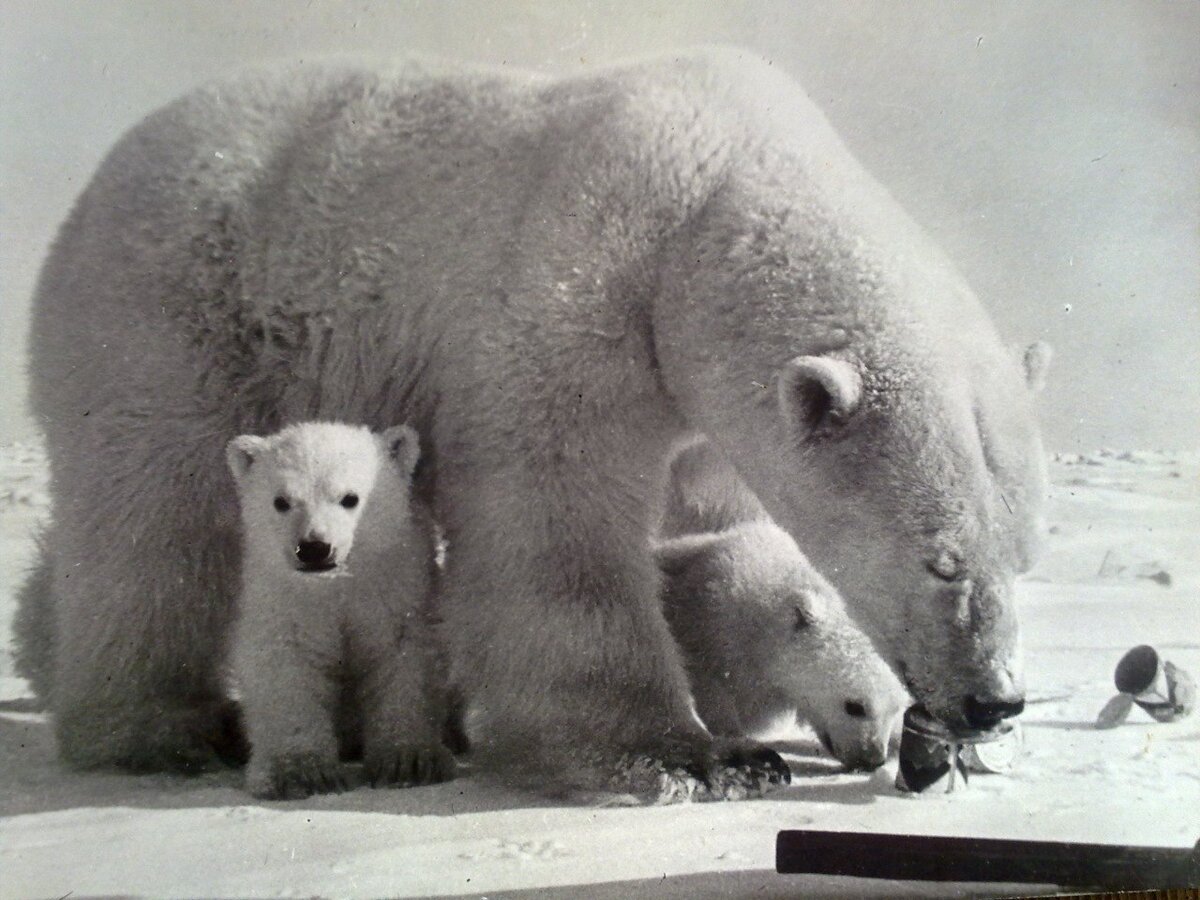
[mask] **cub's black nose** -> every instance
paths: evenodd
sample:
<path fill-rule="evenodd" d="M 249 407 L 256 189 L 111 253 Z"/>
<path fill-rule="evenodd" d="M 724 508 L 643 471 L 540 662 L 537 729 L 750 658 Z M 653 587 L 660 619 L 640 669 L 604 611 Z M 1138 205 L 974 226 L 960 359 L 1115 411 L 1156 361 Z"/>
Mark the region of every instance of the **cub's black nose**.
<path fill-rule="evenodd" d="M 1009 700 L 994 698 L 980 698 L 972 695 L 967 697 L 965 704 L 965 717 L 971 728 L 982 730 L 992 729 L 1004 719 L 1019 715 L 1024 710 L 1025 702 L 1023 697 L 1013 700 Z"/>
<path fill-rule="evenodd" d="M 300 563 L 305 567 L 314 568 L 329 567 L 332 563 L 332 548 L 330 544 L 320 541 L 306 541 L 299 542 L 295 552 Z"/>

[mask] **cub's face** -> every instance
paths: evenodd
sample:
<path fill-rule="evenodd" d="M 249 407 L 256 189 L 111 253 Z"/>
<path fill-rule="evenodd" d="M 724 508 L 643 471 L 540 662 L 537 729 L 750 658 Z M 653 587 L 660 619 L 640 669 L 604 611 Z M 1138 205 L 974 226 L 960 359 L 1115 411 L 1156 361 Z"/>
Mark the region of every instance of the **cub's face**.
<path fill-rule="evenodd" d="M 227 447 L 228 462 L 238 487 L 248 547 L 263 550 L 283 568 L 306 575 L 337 574 L 346 570 L 363 517 L 381 479 L 407 477 L 411 471 L 392 471 L 397 466 L 408 467 L 410 455 L 415 465 L 416 435 L 404 425 L 375 436 L 366 429 L 331 423 L 303 423 L 266 438 L 246 435 L 233 439 Z"/>
<path fill-rule="evenodd" d="M 839 593 L 807 562 L 790 536 L 770 522 L 756 522 L 710 536 L 691 536 L 662 543 L 657 552 L 671 601 L 687 608 L 692 628 L 701 627 L 709 631 L 700 642 L 693 637 L 684 644 L 715 649 L 720 665 L 736 672 L 739 682 L 769 697 L 782 697 L 800 719 L 811 724 L 825 748 L 850 769 L 875 769 L 885 761 L 896 720 L 904 704 L 904 693 L 887 664 L 876 654 L 869 639 L 848 616 Z"/>
<path fill-rule="evenodd" d="M 769 683 L 777 686 L 796 707 L 798 719 L 809 723 L 828 752 L 850 769 L 873 770 L 885 762 L 898 717 L 904 706 L 905 696 L 894 673 L 875 651 L 869 639 L 849 617 L 839 593 L 803 558 L 790 540 L 773 552 L 770 565 L 762 568 L 761 583 L 749 587 L 755 594 L 734 599 L 742 609 L 755 609 L 761 634 L 771 636 L 762 641 L 767 651 L 761 661 Z"/>

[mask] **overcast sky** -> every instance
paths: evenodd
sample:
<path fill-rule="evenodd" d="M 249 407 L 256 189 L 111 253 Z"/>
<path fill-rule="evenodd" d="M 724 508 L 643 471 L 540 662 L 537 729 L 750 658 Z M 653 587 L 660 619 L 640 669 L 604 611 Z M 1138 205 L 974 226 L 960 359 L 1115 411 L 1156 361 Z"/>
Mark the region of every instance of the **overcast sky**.
<path fill-rule="evenodd" d="M 0 442 L 30 435 L 36 427 L 25 411 L 25 346 L 29 301 L 38 267 L 56 227 L 109 145 L 145 114 L 193 85 L 251 64 L 346 53 L 389 57 L 413 50 L 481 62 L 567 71 L 606 60 L 702 43 L 734 43 L 765 55 L 801 79 L 864 163 L 955 258 L 1010 341 L 1048 339 L 1057 355 L 1041 408 L 1051 448 L 1200 447 L 1200 6 L 1193 2 L 795 2 L 429 2 L 425 3 L 225 2 L 18 2 L 0 2 Z"/>

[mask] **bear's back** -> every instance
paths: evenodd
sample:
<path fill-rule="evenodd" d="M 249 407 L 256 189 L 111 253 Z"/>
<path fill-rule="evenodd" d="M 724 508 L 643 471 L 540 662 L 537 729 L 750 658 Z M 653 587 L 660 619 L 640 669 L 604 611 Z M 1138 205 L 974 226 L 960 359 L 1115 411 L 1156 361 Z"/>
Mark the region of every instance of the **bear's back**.
<path fill-rule="evenodd" d="M 692 168 L 708 166 L 709 181 L 728 157 L 728 134 L 710 121 L 739 106 L 722 92 L 708 53 L 558 79 L 412 63 L 384 73 L 360 69 L 252 73 L 197 90 L 147 117 L 116 145 L 77 204 L 44 268 L 32 331 L 33 355 L 70 366 L 81 344 L 124 346 L 131 320 L 148 332 L 140 346 L 176 360 L 182 347 L 192 348 L 173 388 L 183 397 L 198 377 L 213 409 L 235 394 L 248 409 L 238 420 L 269 424 L 256 410 L 278 407 L 299 418 L 345 413 L 365 417 L 380 403 L 417 416 L 439 389 L 432 381 L 452 367 L 461 379 L 462 361 L 446 349 L 509 328 L 509 320 L 536 320 L 543 345 L 602 356 L 611 352 L 609 336 L 632 321 L 625 292 L 571 290 L 538 268 L 554 256 L 559 268 L 589 263 L 598 230 L 620 239 L 637 221 L 647 178 L 687 191 Z M 327 331 L 391 336 L 395 353 L 367 371 L 340 341 L 323 357 L 315 335 Z M 34 406 L 64 406 L 54 364 L 34 372 Z M 313 398 L 309 383 L 339 384 L 339 396 Z M 538 346 L 517 350 L 518 360 L 538 357 Z M 157 372 L 171 367 L 154 361 L 142 369 Z M 93 400 L 82 391 L 71 407 Z M 129 378 L 121 369 L 104 383 Z M 621 176 L 617 160 L 634 167 Z"/>

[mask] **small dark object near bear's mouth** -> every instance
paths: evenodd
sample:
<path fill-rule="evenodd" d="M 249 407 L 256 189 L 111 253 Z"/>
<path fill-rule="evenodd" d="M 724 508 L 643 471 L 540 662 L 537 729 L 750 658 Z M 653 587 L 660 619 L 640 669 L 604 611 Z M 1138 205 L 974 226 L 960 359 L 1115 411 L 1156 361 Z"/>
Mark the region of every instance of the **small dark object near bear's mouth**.
<path fill-rule="evenodd" d="M 304 573 L 318 573 L 327 572 L 337 568 L 338 564 L 334 561 L 327 561 L 327 562 L 304 564 L 296 566 L 297 571 Z"/>

